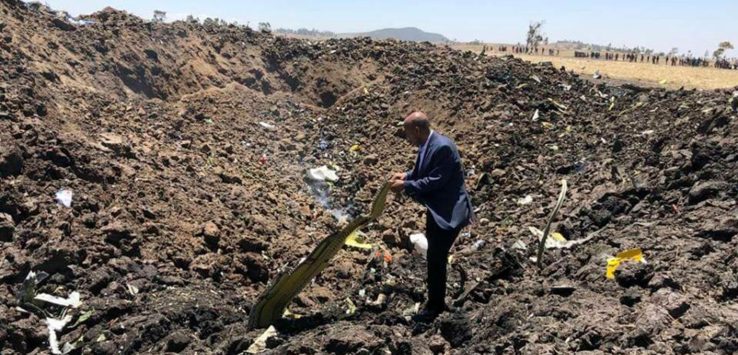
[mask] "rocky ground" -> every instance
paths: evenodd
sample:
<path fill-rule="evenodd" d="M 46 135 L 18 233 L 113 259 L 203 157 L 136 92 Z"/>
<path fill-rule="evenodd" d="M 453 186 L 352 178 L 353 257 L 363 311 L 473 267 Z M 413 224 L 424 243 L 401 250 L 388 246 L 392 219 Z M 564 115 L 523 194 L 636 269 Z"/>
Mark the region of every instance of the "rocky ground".
<path fill-rule="evenodd" d="M 430 324 L 415 323 L 408 317 L 424 298 L 424 264 L 409 241 L 409 235 L 423 230 L 424 209 L 398 196 L 390 197 L 385 214 L 365 231 L 374 251 L 346 247 L 290 306 L 291 316 L 277 323 L 277 334 L 266 341 L 266 351 L 274 353 L 448 353 L 557 354 L 573 352 L 639 354 L 733 353 L 738 351 L 738 259 L 738 208 L 737 89 L 713 91 L 674 91 L 590 83 L 564 69 L 507 58 L 489 58 L 433 45 L 356 39 L 315 42 L 281 38 L 228 24 L 154 23 L 108 8 L 75 23 L 46 7 L 2 0 L 0 11 L 0 354 L 49 352 L 48 317 L 72 316 L 57 336 L 71 353 L 199 352 L 240 354 L 264 331 L 246 329 L 249 307 L 283 266 L 299 259 L 341 224 L 336 210 L 354 214 L 364 210 L 389 173 L 409 169 L 416 153 L 403 142 L 398 122 L 412 109 L 427 111 L 435 126 L 458 143 L 480 223 L 466 230 L 452 251 L 448 301 L 457 307 Z M 570 189 L 552 228 L 568 239 L 592 238 L 573 248 L 547 250 L 540 271 L 533 261 L 536 239 L 528 227 L 543 228 L 564 178 Z M 78 308 L 23 302 L 19 290 L 30 271 L 48 274 L 35 291 L 65 297 L 76 290 L 82 297 Z M 317 198 L 304 179 L 307 169 L 322 165 L 340 167 L 327 201 Z M 604 278 L 607 259 L 624 249 L 642 248 L 647 262 L 621 264 L 613 280 Z M 70 208 L 54 200 L 61 188 L 73 191 Z"/>

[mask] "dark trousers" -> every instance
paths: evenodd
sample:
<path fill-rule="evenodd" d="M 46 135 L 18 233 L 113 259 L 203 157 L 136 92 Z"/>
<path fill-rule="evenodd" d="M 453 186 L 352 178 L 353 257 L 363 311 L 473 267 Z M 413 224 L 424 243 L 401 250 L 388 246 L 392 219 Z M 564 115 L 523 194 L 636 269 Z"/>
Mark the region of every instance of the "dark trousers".
<path fill-rule="evenodd" d="M 447 276 L 447 266 L 449 251 L 463 226 L 452 230 L 444 230 L 439 227 L 428 211 L 426 218 L 426 236 L 428 244 L 427 257 L 427 275 L 428 301 L 426 307 L 429 311 L 441 312 L 445 310 L 445 299 Z"/>

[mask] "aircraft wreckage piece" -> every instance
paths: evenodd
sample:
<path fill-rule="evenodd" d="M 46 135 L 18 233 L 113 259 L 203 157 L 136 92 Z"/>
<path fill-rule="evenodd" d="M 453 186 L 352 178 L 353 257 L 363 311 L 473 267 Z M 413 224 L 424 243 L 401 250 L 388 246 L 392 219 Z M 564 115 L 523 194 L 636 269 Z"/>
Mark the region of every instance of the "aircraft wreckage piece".
<path fill-rule="evenodd" d="M 360 228 L 379 217 L 383 212 L 389 188 L 389 183 L 385 183 L 374 199 L 371 208 L 370 214 L 359 216 L 339 231 L 332 234 L 320 242 L 314 250 L 290 272 L 284 272 L 279 275 L 258 298 L 249 315 L 249 328 L 263 328 L 271 325 L 283 315 L 285 309 L 290 302 L 318 273 L 325 269 L 329 262 L 343 246 L 348 236 Z"/>

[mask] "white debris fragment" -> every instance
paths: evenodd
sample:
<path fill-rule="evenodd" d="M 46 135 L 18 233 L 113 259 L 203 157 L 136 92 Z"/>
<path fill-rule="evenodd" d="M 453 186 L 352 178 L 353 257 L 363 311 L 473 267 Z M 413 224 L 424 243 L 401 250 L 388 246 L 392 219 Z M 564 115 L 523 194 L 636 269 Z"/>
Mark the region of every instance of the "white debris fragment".
<path fill-rule="evenodd" d="M 650 135 L 656 132 L 653 130 L 646 130 L 642 132 L 641 133 L 642 136 Z"/>
<path fill-rule="evenodd" d="M 425 258 L 427 253 L 428 245 L 426 236 L 422 233 L 416 233 L 409 236 L 410 240 L 413 245 L 416 252 L 421 255 Z"/>
<path fill-rule="evenodd" d="M 309 179 L 316 181 L 328 181 L 335 182 L 339 180 L 339 178 L 335 171 L 328 168 L 328 167 L 324 165 L 317 168 L 313 168 L 308 171 L 307 175 Z"/>
<path fill-rule="evenodd" d="M 79 292 L 75 291 L 70 294 L 68 298 L 63 298 L 44 293 L 38 294 L 33 299 L 45 302 L 55 304 L 60 306 L 67 307 L 78 308 L 82 304 L 80 300 L 80 296 Z"/>
<path fill-rule="evenodd" d="M 139 293 L 139 291 L 138 287 L 135 286 L 127 283 L 126 286 L 127 291 L 130 295 L 134 296 Z"/>
<path fill-rule="evenodd" d="M 63 354 L 60 350 L 57 336 L 56 332 L 60 331 L 71 321 L 72 317 L 70 314 L 61 319 L 46 318 L 47 327 L 49 331 L 49 343 L 50 349 L 53 354 Z"/>
<path fill-rule="evenodd" d="M 277 330 L 273 327 L 275 326 L 271 326 L 265 330 L 260 336 L 255 339 L 253 344 L 246 350 L 246 353 L 253 354 L 261 353 L 266 350 L 266 340 L 270 337 L 277 335 Z"/>
<path fill-rule="evenodd" d="M 546 238 L 545 247 L 547 249 L 567 249 L 573 246 L 585 243 L 586 242 L 593 238 L 595 234 L 592 234 L 587 237 L 581 239 L 575 240 L 558 240 L 550 235 Z M 543 237 L 543 231 L 535 227 L 529 227 L 529 231 L 540 241 Z"/>
<path fill-rule="evenodd" d="M 262 121 L 260 121 L 259 124 L 262 127 L 268 130 L 275 130 L 276 128 L 276 126 L 272 124 Z"/>
<path fill-rule="evenodd" d="M 530 195 L 526 195 L 526 196 L 517 200 L 517 204 L 522 205 L 527 205 L 532 203 L 533 201 L 533 197 Z"/>
<path fill-rule="evenodd" d="M 62 205 L 67 208 L 71 207 L 72 200 L 73 196 L 73 191 L 68 189 L 60 189 L 55 195 L 55 199 L 57 203 Z"/>
<path fill-rule="evenodd" d="M 517 240 L 512 246 L 513 249 L 520 250 L 527 250 L 527 246 L 526 243 L 520 240 Z"/>
<path fill-rule="evenodd" d="M 534 121 L 534 122 L 538 120 L 540 116 L 539 114 L 539 110 L 537 108 L 532 117 L 532 121 Z"/>

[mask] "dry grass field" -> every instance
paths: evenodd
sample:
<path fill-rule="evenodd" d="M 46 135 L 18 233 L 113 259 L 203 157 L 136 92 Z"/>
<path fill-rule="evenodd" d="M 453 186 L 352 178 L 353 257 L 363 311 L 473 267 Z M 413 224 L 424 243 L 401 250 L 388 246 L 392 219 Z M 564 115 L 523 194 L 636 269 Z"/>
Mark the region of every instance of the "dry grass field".
<path fill-rule="evenodd" d="M 549 61 L 556 67 L 564 66 L 568 69 L 586 76 L 591 77 L 597 70 L 606 79 L 629 82 L 643 86 L 662 87 L 673 89 L 683 88 L 710 89 L 732 88 L 738 86 L 738 70 L 730 70 L 711 68 L 701 68 L 677 66 L 668 66 L 663 64 L 635 63 L 598 60 L 586 58 L 575 58 L 572 51 L 566 51 L 562 50 L 559 56 L 550 56 L 515 54 L 518 58 L 535 63 Z M 482 45 L 459 44 L 451 47 L 461 50 L 481 51 Z M 489 51 L 489 46 L 487 53 L 491 55 L 503 55 L 510 54 L 510 52 L 503 52 Z"/>

